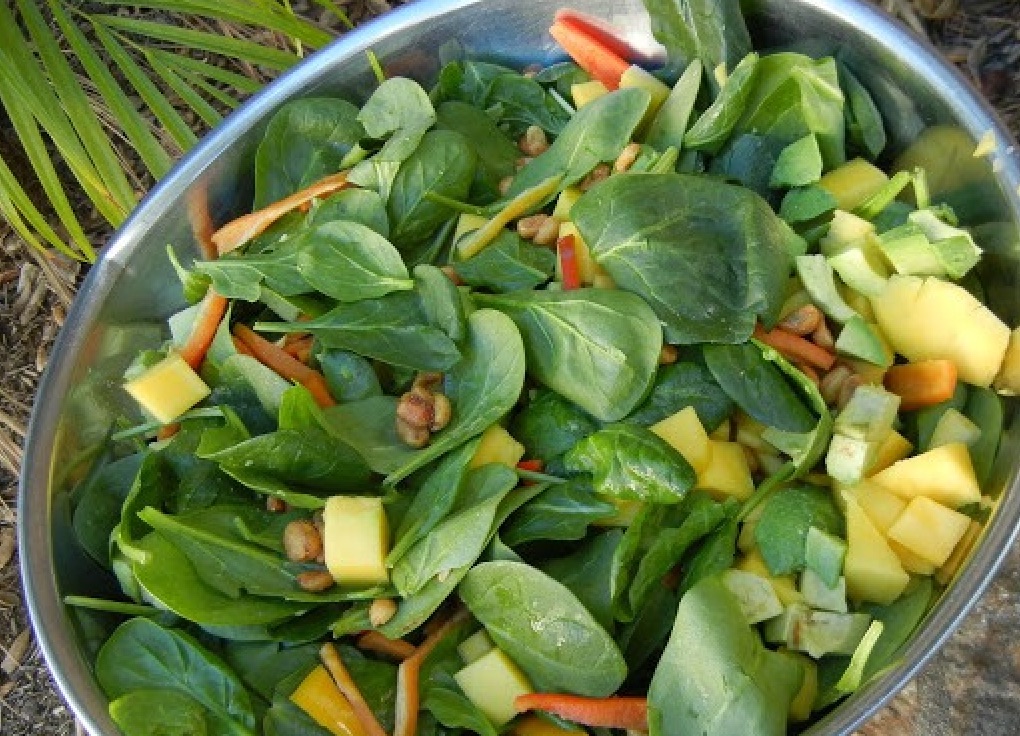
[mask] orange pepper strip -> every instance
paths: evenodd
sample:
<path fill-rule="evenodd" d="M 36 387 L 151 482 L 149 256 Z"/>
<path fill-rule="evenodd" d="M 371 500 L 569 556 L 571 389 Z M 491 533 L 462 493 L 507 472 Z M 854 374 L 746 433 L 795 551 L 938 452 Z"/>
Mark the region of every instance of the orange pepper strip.
<path fill-rule="evenodd" d="M 785 357 L 795 362 L 801 361 L 810 365 L 827 371 L 836 363 L 836 356 L 832 353 L 809 341 L 804 338 L 779 328 L 766 332 L 759 323 L 755 328 L 753 337 L 775 349 Z"/>
<path fill-rule="evenodd" d="M 286 379 L 299 383 L 309 390 L 318 405 L 325 408 L 336 404 L 321 373 L 305 365 L 281 348 L 258 335 L 246 325 L 238 324 L 234 328 L 234 334 L 248 349 L 256 359 Z"/>
<path fill-rule="evenodd" d="M 949 399 L 954 395 L 958 380 L 958 368 L 952 360 L 936 359 L 892 366 L 887 370 L 884 381 L 886 387 L 890 392 L 901 396 L 900 410 L 910 411 L 938 404 Z"/>
<path fill-rule="evenodd" d="M 335 647 L 331 642 L 327 642 L 320 650 L 320 658 L 339 689 L 350 704 L 367 736 L 388 736 L 368 704 L 341 659 Z"/>
<path fill-rule="evenodd" d="M 647 732 L 647 699 L 640 697 L 625 697 L 617 696 L 597 698 L 551 693 L 534 693 L 518 696 L 514 703 L 515 710 L 519 713 L 531 710 L 539 710 L 553 714 L 584 726 L 634 730 Z"/>
<path fill-rule="evenodd" d="M 356 645 L 361 649 L 384 655 L 398 661 L 403 661 L 414 655 L 416 647 L 412 644 L 402 639 L 389 639 L 379 632 L 374 630 L 363 632 L 356 640 Z"/>

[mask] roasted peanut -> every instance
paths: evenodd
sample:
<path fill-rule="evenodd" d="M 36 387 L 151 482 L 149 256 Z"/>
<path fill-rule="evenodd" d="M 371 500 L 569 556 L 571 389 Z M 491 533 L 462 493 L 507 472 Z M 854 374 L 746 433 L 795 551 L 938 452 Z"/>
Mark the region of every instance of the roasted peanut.
<path fill-rule="evenodd" d="M 417 449 L 427 445 L 430 438 L 430 433 L 428 427 L 422 427 L 412 426 L 398 417 L 396 421 L 396 433 L 401 440 L 410 447 Z"/>
<path fill-rule="evenodd" d="M 422 428 L 427 428 L 434 422 L 434 399 L 430 392 L 416 386 L 410 391 L 403 394 L 400 398 L 396 413 L 398 419 L 413 427 Z"/>
<path fill-rule="evenodd" d="M 820 378 L 819 388 L 821 395 L 828 405 L 833 405 L 837 401 L 842 387 L 845 382 L 852 374 L 851 368 L 842 363 L 838 363 L 827 373 Z"/>
<path fill-rule="evenodd" d="M 268 496 L 266 499 L 266 510 L 272 513 L 285 513 L 288 509 L 288 504 L 281 499 L 273 496 Z"/>
<path fill-rule="evenodd" d="M 679 352 L 676 346 L 664 343 L 661 348 L 658 363 L 660 365 L 670 365 L 676 363 L 679 356 Z"/>
<path fill-rule="evenodd" d="M 548 140 L 545 131 L 537 125 L 533 125 L 528 127 L 524 134 L 518 142 L 518 146 L 523 153 L 527 156 L 532 157 L 538 156 L 548 150 L 549 146 Z"/>
<path fill-rule="evenodd" d="M 823 324 L 824 318 L 820 310 L 814 304 L 807 304 L 795 310 L 780 321 L 777 326 L 799 336 L 804 336 L 812 334 Z"/>
<path fill-rule="evenodd" d="M 812 341 L 820 347 L 827 350 L 832 350 L 835 345 L 835 341 L 831 332 L 824 319 L 823 319 L 815 330 L 811 333 Z"/>
<path fill-rule="evenodd" d="M 452 405 L 449 399 L 445 394 L 438 393 L 434 395 L 433 412 L 433 420 L 429 428 L 431 431 L 436 432 L 445 428 L 449 423 L 452 417 Z"/>
<path fill-rule="evenodd" d="M 546 222 L 551 219 L 549 215 L 543 214 L 536 214 L 530 216 L 521 218 L 517 222 L 516 228 L 519 235 L 526 240 L 533 240 Z"/>
<path fill-rule="evenodd" d="M 641 146 L 637 143 L 630 143 L 623 149 L 615 161 L 613 168 L 615 172 L 620 173 L 628 171 L 637 159 L 641 152 Z"/>
<path fill-rule="evenodd" d="M 537 232 L 533 237 L 533 241 L 536 245 L 545 246 L 551 246 L 555 244 L 558 238 L 560 223 L 556 218 L 548 217 L 539 228 Z"/>
<path fill-rule="evenodd" d="M 322 592 L 332 587 L 336 582 L 327 570 L 313 570 L 300 573 L 296 579 L 298 584 L 301 589 L 307 592 Z"/>
<path fill-rule="evenodd" d="M 396 613 L 398 606 L 394 600 L 387 598 L 374 599 L 369 609 L 369 618 L 370 622 L 374 627 L 378 627 L 382 626 L 391 620 Z"/>
<path fill-rule="evenodd" d="M 320 533 L 313 521 L 305 519 L 292 521 L 284 528 L 283 541 L 285 553 L 288 559 L 294 562 L 308 562 L 316 559 L 323 551 L 323 541 Z"/>
<path fill-rule="evenodd" d="M 509 191 L 513 183 L 513 176 L 507 176 L 500 180 L 498 184 L 498 189 L 501 195 L 506 195 Z"/>

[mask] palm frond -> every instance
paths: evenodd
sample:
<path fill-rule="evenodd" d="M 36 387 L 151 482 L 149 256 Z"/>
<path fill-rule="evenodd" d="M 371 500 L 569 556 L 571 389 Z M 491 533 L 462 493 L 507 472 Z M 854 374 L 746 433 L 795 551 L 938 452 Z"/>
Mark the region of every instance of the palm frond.
<path fill-rule="evenodd" d="M 168 65 L 152 51 L 146 50 L 144 54 L 149 65 L 163 81 L 189 108 L 193 110 L 204 123 L 210 127 L 214 127 L 221 121 L 222 117 L 189 83 L 180 77 L 175 70 Z"/>
<path fill-rule="evenodd" d="M 65 243 L 53 229 L 44 216 L 35 206 L 4 159 L 0 156 L 0 211 L 23 240 L 39 250 L 43 249 L 44 245 L 37 236 L 37 233 L 55 249 L 72 258 L 85 257 L 91 261 L 94 257 L 94 253 L 87 239 L 77 245 L 83 249 L 78 252 Z"/>

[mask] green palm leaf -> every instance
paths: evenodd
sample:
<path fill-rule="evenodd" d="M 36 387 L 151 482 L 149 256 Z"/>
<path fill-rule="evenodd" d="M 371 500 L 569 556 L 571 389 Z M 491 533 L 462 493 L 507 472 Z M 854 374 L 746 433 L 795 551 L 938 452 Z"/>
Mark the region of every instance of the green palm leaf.
<path fill-rule="evenodd" d="M 44 216 L 31 201 L 5 160 L 0 156 L 0 211 L 24 241 L 41 250 L 44 246 L 36 236 L 37 232 L 53 247 L 71 258 L 79 258 L 84 257 L 89 260 L 94 260 L 95 254 L 87 240 L 78 243 L 79 247 L 84 246 L 81 251 L 76 251 L 68 246 L 51 227 Z"/>

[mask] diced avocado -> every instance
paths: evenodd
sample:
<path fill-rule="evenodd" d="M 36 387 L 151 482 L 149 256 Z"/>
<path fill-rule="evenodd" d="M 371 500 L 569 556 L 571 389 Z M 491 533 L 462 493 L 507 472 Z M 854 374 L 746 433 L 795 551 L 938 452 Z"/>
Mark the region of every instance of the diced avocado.
<path fill-rule="evenodd" d="M 877 232 L 881 233 L 902 225 L 908 222 L 910 213 L 914 211 L 914 207 L 907 203 L 899 200 L 896 200 L 888 205 L 882 212 L 871 220 L 875 227 Z"/>
<path fill-rule="evenodd" d="M 920 228 L 930 241 L 948 276 L 953 279 L 961 279 L 979 261 L 982 252 L 968 232 L 945 222 L 939 218 L 935 210 L 929 208 L 910 213 L 909 221 Z"/>
<path fill-rule="evenodd" d="M 885 172 L 862 158 L 858 158 L 846 163 L 822 177 L 819 184 L 833 195 L 839 203 L 840 209 L 850 211 L 862 204 L 885 186 L 890 179 Z"/>
<path fill-rule="evenodd" d="M 805 562 L 806 568 L 812 571 L 830 588 L 836 586 L 842 575 L 844 561 L 847 549 L 847 544 L 843 539 L 811 526 L 807 534 L 805 546 Z"/>
<path fill-rule="evenodd" d="M 796 258 L 796 268 L 806 291 L 810 294 L 813 302 L 827 315 L 838 322 L 843 323 L 847 321 L 857 314 L 842 298 L 838 292 L 834 279 L 833 270 L 823 255 L 804 255 Z"/>
<path fill-rule="evenodd" d="M 848 437 L 870 441 L 882 442 L 894 425 L 900 403 L 900 397 L 887 391 L 880 386 L 862 385 L 855 390 L 846 406 L 840 411 L 835 420 L 835 431 Z"/>
<path fill-rule="evenodd" d="M 557 219 L 564 222 L 570 220 L 570 213 L 574 204 L 579 200 L 584 191 L 577 187 L 568 187 L 561 192 L 557 199 L 552 216 Z"/>
<path fill-rule="evenodd" d="M 618 88 L 638 88 L 646 90 L 649 94 L 649 100 L 648 107 L 642 120 L 642 125 L 650 124 L 657 114 L 660 108 L 670 95 L 671 91 L 670 87 L 641 67 L 633 64 L 621 76 Z"/>
<path fill-rule="evenodd" d="M 875 456 L 877 449 L 877 443 L 861 439 L 856 439 L 840 434 L 834 434 L 831 441 L 826 457 L 826 472 L 838 482 L 847 485 L 854 485 L 864 478 Z"/>
<path fill-rule="evenodd" d="M 786 642 L 791 649 L 804 652 L 816 659 L 829 654 L 852 655 L 866 632 L 871 621 L 871 616 L 864 613 L 837 613 L 825 611 L 810 611 L 805 617 L 795 621 L 792 638 Z"/>
<path fill-rule="evenodd" d="M 478 448 L 468 464 L 468 468 L 477 468 L 492 463 L 502 464 L 513 469 L 523 457 L 526 448 L 502 427 L 496 423 L 483 432 Z"/>
<path fill-rule="evenodd" d="M 839 576 L 834 586 L 830 586 L 812 570 L 806 568 L 801 574 L 799 588 L 806 604 L 814 609 L 838 613 L 848 613 L 846 595 L 845 578 Z"/>
<path fill-rule="evenodd" d="M 776 594 L 771 582 L 766 578 L 751 572 L 734 569 L 729 569 L 724 572 L 721 577 L 723 583 L 739 602 L 741 610 L 748 624 L 755 624 L 779 616 L 783 611 L 783 606 Z"/>
<path fill-rule="evenodd" d="M 324 512 L 324 554 L 326 567 L 338 584 L 348 586 L 366 586 L 389 583 L 389 576 L 385 561 L 389 548 L 389 527 L 381 497 L 359 496 L 333 496 L 327 500 Z"/>
<path fill-rule="evenodd" d="M 870 240 L 866 238 L 857 245 L 850 246 L 828 258 L 829 264 L 847 286 L 867 296 L 876 296 L 884 290 L 889 271 L 883 256 L 877 249 L 870 246 Z"/>
<path fill-rule="evenodd" d="M 136 377 L 124 384 L 124 389 L 150 414 L 158 421 L 168 425 L 211 393 L 210 388 L 182 357 L 177 353 L 171 353 L 164 359 L 145 370 Z"/>
<path fill-rule="evenodd" d="M 921 276 L 927 275 L 942 276 L 946 273 L 941 259 L 922 229 L 913 223 L 908 223 L 881 234 L 878 239 L 882 252 L 898 274 Z"/>
<path fill-rule="evenodd" d="M 584 106 L 608 94 L 609 90 L 601 81 L 595 80 L 571 85 L 571 94 L 575 108 L 579 109 Z"/>
<path fill-rule="evenodd" d="M 790 224 L 810 223 L 835 212 L 836 208 L 836 200 L 830 193 L 818 186 L 814 185 L 792 189 L 784 196 L 780 210 L 780 217 Z"/>
<path fill-rule="evenodd" d="M 837 353 L 844 356 L 860 359 L 882 367 L 888 367 L 892 365 L 894 358 L 892 351 L 885 345 L 879 333 L 876 325 L 866 322 L 861 316 L 855 316 L 846 322 L 839 334 L 835 346 Z"/>
<path fill-rule="evenodd" d="M 821 252 L 824 256 L 830 257 L 849 247 L 858 245 L 868 237 L 875 234 L 875 226 L 870 222 L 842 209 L 837 209 L 834 213 L 828 234 L 820 241 Z"/>
<path fill-rule="evenodd" d="M 932 434 L 926 449 L 932 449 L 943 445 L 960 442 L 970 447 L 980 439 L 982 431 L 978 426 L 958 410 L 950 407 L 941 416 Z"/>
<path fill-rule="evenodd" d="M 469 213 L 461 213 L 458 218 L 453 240 L 454 243 L 458 242 L 462 237 L 470 233 L 478 230 L 489 221 L 483 216 Z"/>
<path fill-rule="evenodd" d="M 513 703 L 518 696 L 532 693 L 533 689 L 527 678 L 510 658 L 501 649 L 493 648 L 489 652 L 457 672 L 453 676 L 467 698 L 498 728 L 510 721 L 517 714 Z"/>
<path fill-rule="evenodd" d="M 466 666 L 479 659 L 495 647 L 491 639 L 484 627 L 461 642 L 457 648 L 458 653 Z"/>
<path fill-rule="evenodd" d="M 963 411 L 968 399 L 969 387 L 961 381 L 957 383 L 953 397 L 948 400 L 932 406 L 926 407 L 915 412 L 913 419 L 916 425 L 918 445 L 922 450 L 930 448 L 931 437 L 941 417 L 948 409 L 953 408 Z"/>
<path fill-rule="evenodd" d="M 800 622 L 810 614 L 810 609 L 802 603 L 792 603 L 785 608 L 781 614 L 765 623 L 763 630 L 764 639 L 769 643 L 780 644 L 786 644 L 796 636 L 796 630 Z"/>
<path fill-rule="evenodd" d="M 805 186 L 818 182 L 822 175 L 823 161 L 816 137 L 810 134 L 786 146 L 779 155 L 771 176 L 769 186 L 773 188 L 788 188 Z"/>

